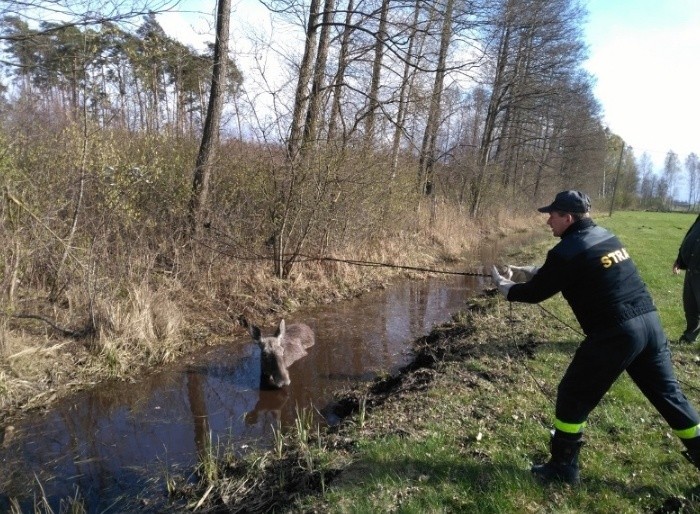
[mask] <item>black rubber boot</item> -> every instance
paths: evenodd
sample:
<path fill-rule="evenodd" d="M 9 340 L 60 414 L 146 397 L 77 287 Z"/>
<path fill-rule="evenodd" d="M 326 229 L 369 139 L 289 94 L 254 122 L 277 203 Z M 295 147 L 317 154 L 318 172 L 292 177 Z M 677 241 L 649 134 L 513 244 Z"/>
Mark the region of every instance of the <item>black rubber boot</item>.
<path fill-rule="evenodd" d="M 682 453 L 688 461 L 692 464 L 700 471 L 700 437 L 696 437 L 689 439 L 680 439 L 686 448 Z"/>
<path fill-rule="evenodd" d="M 580 483 L 578 459 L 580 449 L 583 444 L 583 439 L 581 434 L 577 434 L 573 437 L 568 434 L 564 435 L 559 431 L 555 431 L 550 441 L 551 455 L 549 462 L 541 465 L 534 465 L 530 470 L 536 477 L 545 482 L 563 482 L 576 485 Z"/>

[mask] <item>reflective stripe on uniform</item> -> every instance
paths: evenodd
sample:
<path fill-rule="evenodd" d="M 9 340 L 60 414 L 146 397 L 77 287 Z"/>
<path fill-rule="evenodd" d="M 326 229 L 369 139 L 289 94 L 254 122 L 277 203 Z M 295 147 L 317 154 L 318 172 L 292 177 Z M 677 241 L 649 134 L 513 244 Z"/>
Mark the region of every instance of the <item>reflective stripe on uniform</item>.
<path fill-rule="evenodd" d="M 567 423 L 562 421 L 558 419 L 555 419 L 554 425 L 556 429 L 562 432 L 573 434 L 582 432 L 587 422 L 579 423 Z"/>
<path fill-rule="evenodd" d="M 677 430 L 673 430 L 674 434 L 681 439 L 690 439 L 700 435 L 700 425 L 696 425 L 687 429 Z"/>

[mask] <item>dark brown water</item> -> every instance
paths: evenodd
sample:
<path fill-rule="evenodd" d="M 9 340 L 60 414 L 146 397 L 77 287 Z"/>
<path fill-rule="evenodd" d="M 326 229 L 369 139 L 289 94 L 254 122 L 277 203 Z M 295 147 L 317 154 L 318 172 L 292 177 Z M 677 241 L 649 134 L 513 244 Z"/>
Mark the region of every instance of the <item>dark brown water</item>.
<path fill-rule="evenodd" d="M 190 475 L 196 464 L 198 451 L 205 450 L 208 436 L 215 443 L 227 443 L 237 451 L 271 444 L 272 426 L 289 426 L 296 417 L 297 408 L 313 408 L 324 414 L 335 392 L 349 384 L 371 380 L 380 374 L 393 373 L 410 361 L 410 343 L 466 305 L 465 300 L 491 283 L 484 277 L 447 276 L 419 281 L 404 280 L 355 300 L 293 314 L 286 322 L 305 321 L 316 331 L 316 343 L 307 356 L 290 367 L 291 386 L 278 391 L 259 390 L 259 349 L 241 332 L 227 344 L 133 383 L 109 383 L 75 395 L 16 427 L 13 436 L 0 447 L 0 512 L 9 509 L 9 498 L 18 498 L 24 512 L 33 512 L 32 498 L 44 495 L 58 513 L 60 498 L 81 497 L 89 512 L 123 512 L 151 510 L 165 499 L 164 478 L 178 474 Z M 264 327 L 263 332 L 272 332 L 275 327 Z M 337 421 L 326 414 L 326 423 Z"/>

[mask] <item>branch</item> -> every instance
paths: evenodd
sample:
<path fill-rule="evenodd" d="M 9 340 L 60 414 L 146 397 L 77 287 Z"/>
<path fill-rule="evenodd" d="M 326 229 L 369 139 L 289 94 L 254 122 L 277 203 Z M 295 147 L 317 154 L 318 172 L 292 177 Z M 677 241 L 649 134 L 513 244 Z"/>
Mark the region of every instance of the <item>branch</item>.
<path fill-rule="evenodd" d="M 42 315 L 21 313 L 19 314 L 12 314 L 10 317 L 22 319 L 33 319 L 42 321 L 46 323 L 66 337 L 70 337 L 78 339 L 91 335 L 95 333 L 95 326 L 89 325 L 80 330 L 72 330 L 64 328 L 58 325 L 50 319 Z"/>

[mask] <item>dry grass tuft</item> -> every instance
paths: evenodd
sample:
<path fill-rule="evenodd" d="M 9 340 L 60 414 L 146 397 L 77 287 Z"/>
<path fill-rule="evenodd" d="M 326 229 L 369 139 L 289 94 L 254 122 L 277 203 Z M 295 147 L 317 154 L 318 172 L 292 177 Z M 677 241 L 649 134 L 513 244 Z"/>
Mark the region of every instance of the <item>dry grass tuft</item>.
<path fill-rule="evenodd" d="M 169 299 L 167 292 L 152 291 L 146 284 L 140 284 L 130 289 L 124 302 L 103 302 L 97 307 L 96 321 L 97 337 L 96 346 L 105 357 L 109 368 L 115 368 L 121 372 L 136 358 L 144 356 L 148 365 L 161 364 L 172 360 L 179 340 L 181 326 L 183 321 L 181 312 L 177 305 Z"/>
<path fill-rule="evenodd" d="M 3 360 L 0 375 L 0 409 L 9 409 L 21 405 L 29 407 L 50 403 L 56 396 L 57 388 L 63 383 L 72 379 L 72 371 L 75 367 L 73 355 L 68 348 L 72 342 L 65 340 L 57 342 L 46 336 L 42 341 L 33 336 L 20 334 L 7 338 L 6 356 Z"/>
<path fill-rule="evenodd" d="M 470 219 L 464 211 L 456 206 L 448 205 L 443 205 L 437 210 L 435 218 L 432 222 L 428 220 L 423 220 L 429 239 L 438 246 L 441 260 L 448 262 L 456 260 L 466 252 L 476 247 L 482 237 L 480 224 L 476 220 Z"/>

